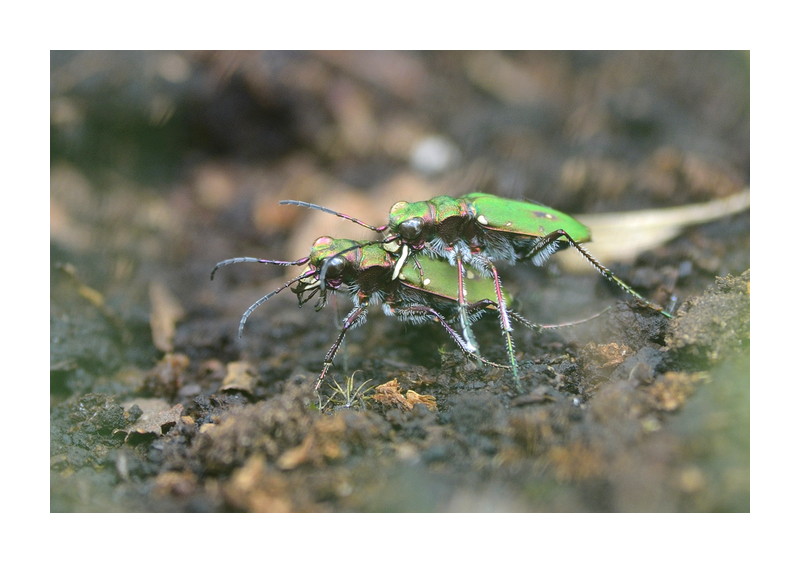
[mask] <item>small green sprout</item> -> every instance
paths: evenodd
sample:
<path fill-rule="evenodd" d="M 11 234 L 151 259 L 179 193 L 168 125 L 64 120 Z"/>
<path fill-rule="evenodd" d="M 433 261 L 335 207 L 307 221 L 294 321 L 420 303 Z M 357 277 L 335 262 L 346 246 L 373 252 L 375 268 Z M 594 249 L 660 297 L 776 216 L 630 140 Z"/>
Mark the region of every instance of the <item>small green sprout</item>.
<path fill-rule="evenodd" d="M 368 379 L 356 387 L 355 382 L 355 375 L 361 370 L 358 370 L 351 375 L 345 378 L 345 384 L 343 388 L 335 378 L 329 386 L 333 392 L 324 404 L 320 405 L 319 410 L 322 411 L 332 404 L 334 409 L 349 408 L 353 408 L 357 402 L 362 409 L 365 408 L 364 399 L 364 395 L 375 386 L 365 387 L 372 380 Z"/>

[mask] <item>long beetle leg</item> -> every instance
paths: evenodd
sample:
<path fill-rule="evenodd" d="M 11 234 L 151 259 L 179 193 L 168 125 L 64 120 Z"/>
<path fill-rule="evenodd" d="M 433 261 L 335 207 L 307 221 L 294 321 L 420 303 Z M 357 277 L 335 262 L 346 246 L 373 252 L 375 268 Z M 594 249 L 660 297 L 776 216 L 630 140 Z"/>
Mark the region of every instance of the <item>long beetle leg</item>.
<path fill-rule="evenodd" d="M 531 322 L 520 314 L 510 309 L 505 309 L 505 305 L 501 306 L 500 302 L 496 302 L 488 299 L 483 300 L 469 304 L 467 308 L 468 315 L 471 320 L 487 310 L 497 310 L 503 319 L 503 314 L 507 319 L 511 319 L 536 332 L 573 326 L 584 323 L 599 317 L 608 311 L 608 307 L 603 310 L 588 317 L 574 321 L 551 324 L 540 324 Z M 513 353 L 513 342 L 509 332 L 504 333 L 507 335 L 506 346 L 511 358 L 510 365 L 495 364 L 487 361 L 480 356 L 476 357 L 494 366 L 504 369 L 513 370 L 517 365 Z M 515 370 L 515 385 L 518 391 L 522 392 L 522 386 Z M 501 309 L 505 312 L 500 314 Z M 465 353 L 469 353 L 465 349 Z"/>
<path fill-rule="evenodd" d="M 345 337 L 348 330 L 358 326 L 366 321 L 367 310 L 368 304 L 359 304 L 352 309 L 342 321 L 342 328 L 334 342 L 326 354 L 323 363 L 323 368 L 318 378 L 314 388 L 317 394 L 322 382 L 333 363 L 334 358 Z"/>
<path fill-rule="evenodd" d="M 459 319 L 463 334 L 463 338 L 465 345 L 469 347 L 470 351 L 477 354 L 479 349 L 467 313 L 466 290 L 464 284 L 464 276 L 465 270 L 461 255 L 457 253 L 456 258 L 456 263 L 458 286 L 457 294 Z"/>
<path fill-rule="evenodd" d="M 432 320 L 439 323 L 465 354 L 482 363 L 501 369 L 509 369 L 509 366 L 489 361 L 472 351 L 457 332 L 450 326 L 444 316 L 434 309 L 423 305 L 409 305 L 390 308 L 391 313 L 403 320 Z M 347 331 L 363 324 L 366 318 L 368 304 L 359 304 L 351 310 L 342 322 L 342 328 L 337 338 L 328 351 L 323 362 L 323 368 L 318 378 L 314 388 L 317 393 L 332 364 L 335 357 L 345 337 Z"/>
<path fill-rule="evenodd" d="M 515 355 L 513 339 L 511 333 L 513 329 L 510 322 L 509 316 L 504 297 L 499 276 L 496 268 L 492 263 L 491 270 L 497 297 L 498 315 L 500 320 L 501 330 L 505 339 L 506 350 L 511 368 L 513 377 L 517 391 L 522 392 L 522 386 L 519 378 L 517 361 Z"/>
<path fill-rule="evenodd" d="M 517 391 L 522 392 L 522 386 L 519 378 L 518 365 L 515 355 L 515 351 L 513 339 L 511 334 L 513 330 L 510 320 L 510 315 L 502 289 L 501 281 L 497 270 L 493 263 L 487 258 L 477 255 L 472 257 L 473 265 L 479 266 L 480 270 L 489 272 L 493 280 L 497 301 L 493 303 L 497 310 L 500 323 L 501 332 L 503 336 L 509 363 L 509 368 L 512 372 L 512 374 Z M 461 297 L 462 288 L 460 275 L 459 278 L 459 297 Z M 461 315 L 462 309 L 462 303 L 460 299 L 459 304 L 459 312 Z M 466 321 L 461 316 L 462 323 Z"/>
<path fill-rule="evenodd" d="M 526 259 L 531 258 L 535 264 L 540 265 L 552 252 L 553 245 L 559 241 L 562 237 L 568 242 L 570 246 L 576 250 L 604 277 L 615 284 L 627 293 L 668 318 L 672 318 L 672 315 L 661 307 L 653 303 L 638 293 L 629 285 L 617 276 L 608 268 L 604 266 L 591 255 L 581 244 L 576 241 L 565 231 L 559 229 L 537 240 L 536 244 L 521 258 Z M 543 258 L 536 259 L 539 254 L 543 254 Z"/>
<path fill-rule="evenodd" d="M 444 316 L 434 309 L 424 305 L 411 305 L 391 309 L 392 313 L 401 318 L 427 320 L 431 320 L 439 323 L 464 353 L 475 360 L 490 366 L 502 369 L 510 369 L 510 366 L 489 361 L 476 352 L 470 349 L 469 345 L 447 321 Z"/>

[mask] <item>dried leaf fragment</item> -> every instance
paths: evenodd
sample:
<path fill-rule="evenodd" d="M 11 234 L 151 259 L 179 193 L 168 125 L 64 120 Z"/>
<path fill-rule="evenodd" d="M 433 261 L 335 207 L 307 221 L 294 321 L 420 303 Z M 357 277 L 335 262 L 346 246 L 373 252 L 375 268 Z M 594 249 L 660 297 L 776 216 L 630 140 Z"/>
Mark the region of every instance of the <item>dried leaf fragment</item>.
<path fill-rule="evenodd" d="M 588 247 L 593 256 L 602 263 L 617 261 L 630 262 L 642 252 L 659 247 L 679 234 L 682 229 L 694 225 L 706 223 L 741 212 L 749 208 L 750 202 L 750 192 L 749 188 L 732 195 L 704 203 L 687 205 L 669 208 L 589 215 L 576 215 L 575 218 L 589 226 L 592 232 L 593 243 Z M 564 269 L 571 272 L 591 271 L 592 266 L 577 253 L 562 252 L 555 257 Z"/>
<path fill-rule="evenodd" d="M 632 355 L 632 350 L 624 344 L 619 344 L 615 342 L 604 344 L 589 343 L 584 348 L 584 355 L 589 358 L 593 365 L 600 369 L 615 367 L 623 363 L 626 359 Z"/>
<path fill-rule="evenodd" d="M 394 379 L 384 384 L 376 387 L 374 392 L 370 398 L 388 407 L 398 407 L 405 410 L 412 410 L 416 404 L 422 404 L 434 412 L 437 408 L 435 396 L 429 395 L 421 395 L 412 390 L 408 390 L 404 396 L 401 391 L 397 379 Z"/>
<path fill-rule="evenodd" d="M 126 412 L 136 405 L 141 411 L 141 415 L 131 424 L 122 429 L 117 429 L 115 433 L 126 433 L 126 440 L 133 434 L 154 434 L 161 437 L 165 430 L 173 426 L 179 422 L 183 411 L 183 407 L 180 403 L 171 407 L 165 400 L 156 398 L 140 398 L 123 403 Z"/>
<path fill-rule="evenodd" d="M 183 310 L 177 299 L 164 284 L 157 282 L 152 282 L 149 288 L 149 292 L 152 308 L 150 318 L 151 329 L 154 345 L 163 352 L 171 352 L 173 348 L 173 340 L 175 332 L 175 324 L 183 315 Z"/>
<path fill-rule="evenodd" d="M 417 404 L 424 404 L 430 411 L 435 411 L 437 407 L 435 397 L 431 395 L 422 395 L 412 390 L 408 390 L 406 393 L 406 400 L 409 404 L 409 408 L 412 409 Z"/>
<path fill-rule="evenodd" d="M 241 391 L 253 395 L 257 380 L 253 366 L 248 362 L 229 362 L 226 367 L 226 375 L 220 387 L 221 392 L 230 390 Z"/>

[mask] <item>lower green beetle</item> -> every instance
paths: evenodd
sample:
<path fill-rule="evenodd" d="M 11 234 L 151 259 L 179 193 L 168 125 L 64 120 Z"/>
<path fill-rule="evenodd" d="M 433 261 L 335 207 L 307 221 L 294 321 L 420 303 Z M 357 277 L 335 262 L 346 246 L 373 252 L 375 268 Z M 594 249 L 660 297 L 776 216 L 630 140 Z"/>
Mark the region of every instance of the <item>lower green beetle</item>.
<path fill-rule="evenodd" d="M 591 239 L 589 228 L 567 214 L 537 203 L 512 200 L 488 194 L 475 192 L 461 197 L 438 196 L 425 201 L 395 203 L 390 210 L 388 224 L 374 227 L 347 215 L 311 203 L 289 200 L 279 203 L 303 206 L 327 212 L 352 221 L 385 236 L 368 244 L 379 244 L 397 256 L 395 277 L 404 269 L 409 258 L 421 254 L 443 258 L 455 267 L 458 274 L 456 293 L 459 318 L 465 342 L 477 350 L 467 313 L 467 290 L 463 281 L 467 264 L 484 276 L 492 278 L 501 326 L 509 353 L 512 372 L 519 387 L 517 365 L 513 353 L 512 329 L 506 300 L 494 261 L 516 262 L 529 260 L 540 266 L 554 253 L 571 245 L 607 279 L 666 317 L 672 317 L 667 311 L 647 300 L 589 254 L 581 245 Z"/>
<path fill-rule="evenodd" d="M 332 238 L 325 236 L 315 241 L 308 256 L 294 261 L 284 261 L 242 257 L 229 259 L 218 263 L 211 273 L 212 280 L 218 268 L 236 263 L 249 262 L 282 265 L 308 265 L 307 269 L 275 290 L 260 298 L 247 309 L 240 320 L 239 331 L 240 336 L 249 317 L 256 308 L 287 287 L 291 287 L 301 306 L 319 293 L 316 310 L 322 309 L 327 303 L 327 292 L 333 290 L 346 291 L 352 298 L 353 308 L 343 319 L 341 331 L 326 355 L 315 388 L 319 389 L 347 332 L 365 322 L 369 305 L 381 305 L 385 314 L 410 323 L 438 322 L 464 353 L 486 364 L 503 369 L 511 369 L 508 365 L 491 362 L 480 356 L 449 324 L 449 320 L 458 314 L 457 273 L 446 261 L 421 255 L 416 257 L 397 270 L 394 258 L 381 247 L 365 241 Z M 486 312 L 498 310 L 495 285 L 490 280 L 481 277 L 470 267 L 466 267 L 465 290 L 470 299 L 465 308 L 469 322 L 474 322 Z M 565 325 L 536 325 L 513 311 L 506 311 L 510 317 L 533 330 Z M 503 292 L 503 300 L 511 304 L 511 298 Z"/>

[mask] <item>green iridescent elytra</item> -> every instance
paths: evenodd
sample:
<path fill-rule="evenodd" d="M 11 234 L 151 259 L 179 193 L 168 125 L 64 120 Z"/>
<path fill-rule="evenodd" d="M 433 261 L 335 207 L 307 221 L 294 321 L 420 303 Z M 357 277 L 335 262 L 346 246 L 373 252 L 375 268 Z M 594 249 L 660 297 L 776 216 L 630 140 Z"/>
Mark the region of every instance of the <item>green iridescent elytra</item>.
<path fill-rule="evenodd" d="M 559 229 L 566 231 L 577 243 L 587 242 L 592 238 L 588 227 L 566 213 L 534 202 L 510 200 L 485 193 L 474 192 L 460 198 L 471 204 L 477 221 L 488 228 L 509 233 L 531 236 L 544 236 Z"/>
<path fill-rule="evenodd" d="M 416 256 L 416 263 L 412 260 L 407 261 L 401 270 L 399 278 L 402 282 L 420 290 L 426 291 L 457 303 L 458 297 L 458 278 L 457 271 L 445 260 L 432 258 L 424 255 Z M 474 303 L 485 300 L 496 301 L 496 293 L 493 280 L 482 277 L 471 267 L 467 265 L 464 282 L 465 296 L 468 303 Z M 513 297 L 503 291 L 504 300 L 509 306 L 513 304 Z"/>
<path fill-rule="evenodd" d="M 519 259 L 532 258 L 538 263 L 542 262 L 570 238 L 577 243 L 589 242 L 591 234 L 587 226 L 564 212 L 533 202 L 512 200 L 484 193 L 474 192 L 461 197 L 437 196 L 425 201 L 409 202 L 401 201 L 394 204 L 389 212 L 388 230 L 398 235 L 402 243 L 416 250 L 427 248 L 445 257 L 460 245 L 468 245 L 470 252 L 513 262 Z M 462 248 L 463 259 L 470 261 L 470 255 Z M 563 230 L 564 235 L 552 237 L 547 236 Z M 535 260 L 541 254 L 541 260 Z"/>

